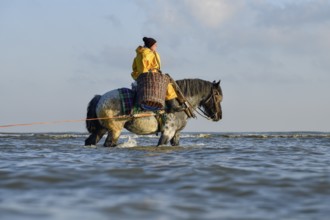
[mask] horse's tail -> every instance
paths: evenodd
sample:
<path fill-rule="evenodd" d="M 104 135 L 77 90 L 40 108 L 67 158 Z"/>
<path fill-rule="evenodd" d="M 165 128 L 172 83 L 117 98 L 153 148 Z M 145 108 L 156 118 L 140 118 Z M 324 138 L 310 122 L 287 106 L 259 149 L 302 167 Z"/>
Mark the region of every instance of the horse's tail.
<path fill-rule="evenodd" d="M 95 95 L 93 99 L 89 102 L 87 109 L 87 119 L 90 119 L 97 118 L 96 109 L 96 107 L 101 97 L 101 95 Z M 89 133 L 93 133 L 93 132 L 103 128 L 99 121 L 100 120 L 86 120 L 86 127 Z"/>

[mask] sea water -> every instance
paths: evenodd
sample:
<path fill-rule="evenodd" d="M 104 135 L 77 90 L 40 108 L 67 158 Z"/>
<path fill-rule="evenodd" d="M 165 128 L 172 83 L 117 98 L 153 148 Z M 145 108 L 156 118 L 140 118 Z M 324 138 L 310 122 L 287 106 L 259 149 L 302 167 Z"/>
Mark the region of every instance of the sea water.
<path fill-rule="evenodd" d="M 155 135 L 142 136 L 126 133 L 122 135 L 117 148 L 103 148 L 104 139 L 96 146 L 84 147 L 83 143 L 88 134 L 80 133 L 0 133 L 0 219 L 29 219 L 33 220 L 44 219 L 159 219 L 290 219 L 329 219 L 330 213 L 330 133 L 312 132 L 281 132 L 277 133 L 182 133 L 179 147 L 164 146 L 155 148 L 159 138 Z"/>

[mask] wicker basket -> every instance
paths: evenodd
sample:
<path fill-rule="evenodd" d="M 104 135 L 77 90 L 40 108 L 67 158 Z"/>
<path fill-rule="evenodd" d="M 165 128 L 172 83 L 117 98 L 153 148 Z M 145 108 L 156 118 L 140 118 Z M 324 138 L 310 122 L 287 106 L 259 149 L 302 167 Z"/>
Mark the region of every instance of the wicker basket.
<path fill-rule="evenodd" d="M 137 80 L 137 90 L 138 102 L 141 107 L 146 109 L 163 109 L 165 106 L 165 99 L 167 88 L 169 82 L 169 78 L 165 75 L 161 73 L 153 72 L 147 72 L 149 73 L 144 73 L 139 76 Z"/>

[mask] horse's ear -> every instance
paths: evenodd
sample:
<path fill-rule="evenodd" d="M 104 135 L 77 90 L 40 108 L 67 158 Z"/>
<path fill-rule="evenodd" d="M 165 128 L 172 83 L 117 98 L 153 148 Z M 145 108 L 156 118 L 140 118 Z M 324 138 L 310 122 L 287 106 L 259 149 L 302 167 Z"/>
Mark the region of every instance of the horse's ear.
<path fill-rule="evenodd" d="M 215 86 L 219 86 L 221 81 L 220 79 L 217 83 L 214 79 L 213 83 Z"/>

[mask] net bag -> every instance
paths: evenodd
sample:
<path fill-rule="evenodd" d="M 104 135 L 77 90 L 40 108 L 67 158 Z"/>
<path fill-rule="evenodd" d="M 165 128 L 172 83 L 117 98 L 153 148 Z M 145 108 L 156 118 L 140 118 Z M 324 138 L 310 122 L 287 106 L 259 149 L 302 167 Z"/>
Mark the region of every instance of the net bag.
<path fill-rule="evenodd" d="M 143 108 L 148 110 L 152 110 L 163 109 L 165 106 L 165 99 L 167 88 L 167 86 L 169 82 L 169 78 L 165 75 L 161 73 L 155 72 L 147 72 L 149 73 L 144 73 L 139 76 L 137 80 L 137 88 L 138 104 Z"/>

